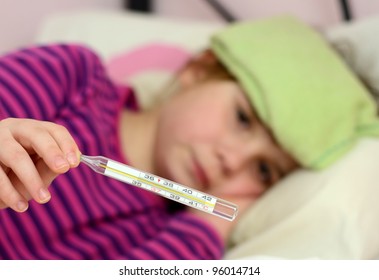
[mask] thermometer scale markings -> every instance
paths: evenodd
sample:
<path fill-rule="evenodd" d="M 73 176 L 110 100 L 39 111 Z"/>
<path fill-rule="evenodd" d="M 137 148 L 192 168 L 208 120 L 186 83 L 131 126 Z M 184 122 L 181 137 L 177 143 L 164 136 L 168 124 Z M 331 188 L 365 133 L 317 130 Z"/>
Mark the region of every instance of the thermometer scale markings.
<path fill-rule="evenodd" d="M 107 172 L 108 169 L 110 171 L 137 181 L 142 182 L 148 185 L 153 186 L 159 189 L 163 189 L 167 192 L 169 193 L 173 193 L 177 195 L 185 198 L 191 201 L 194 201 L 200 204 L 210 207 L 209 211 L 212 211 L 215 206 L 215 202 L 209 202 L 195 196 L 173 189 L 172 189 L 161 184 L 158 184 L 153 181 L 147 180 L 138 176 L 134 176 L 129 173 L 124 172 L 116 168 L 109 166 L 110 161 L 108 161 L 108 165 L 100 164 L 100 167 L 104 168 Z M 164 180 L 156 176 L 150 175 L 154 178 L 157 177 L 158 181 L 159 182 Z M 178 185 L 173 183 L 172 182 L 173 186 Z M 211 196 L 208 196 L 204 194 L 204 196 L 209 197 Z M 145 175 L 149 176 L 146 172 Z M 143 173 L 139 172 L 140 174 Z"/>
<path fill-rule="evenodd" d="M 238 211 L 238 206 L 228 201 L 193 189 L 184 185 L 179 184 L 153 174 L 147 173 L 127 165 L 102 156 L 92 156 L 80 155 L 80 161 L 90 167 L 93 171 L 109 177 L 154 193 L 175 201 L 227 220 L 233 221 L 237 215 Z"/>

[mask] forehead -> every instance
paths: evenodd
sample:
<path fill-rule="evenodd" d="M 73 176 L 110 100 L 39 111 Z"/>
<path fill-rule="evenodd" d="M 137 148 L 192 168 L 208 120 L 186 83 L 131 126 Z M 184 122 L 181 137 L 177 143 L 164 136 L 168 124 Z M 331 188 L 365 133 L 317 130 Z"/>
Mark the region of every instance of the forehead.
<path fill-rule="evenodd" d="M 250 100 L 242 88 L 239 83 L 233 80 L 220 79 L 217 79 L 213 80 L 209 80 L 204 83 L 208 86 L 212 88 L 212 92 L 215 93 L 219 94 L 221 92 L 225 93 L 232 97 L 236 99 L 236 101 L 245 102 L 247 106 L 251 106 L 250 101 Z"/>

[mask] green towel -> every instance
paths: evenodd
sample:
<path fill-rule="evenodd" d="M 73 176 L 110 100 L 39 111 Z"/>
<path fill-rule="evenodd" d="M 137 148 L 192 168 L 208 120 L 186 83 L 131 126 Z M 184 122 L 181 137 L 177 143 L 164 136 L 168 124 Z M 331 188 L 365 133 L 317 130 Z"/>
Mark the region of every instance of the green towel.
<path fill-rule="evenodd" d="M 359 137 L 366 136 L 379 136 L 379 123 L 376 110 L 376 104 L 368 91 L 327 43 L 322 36 L 302 22 L 292 17 L 279 17 L 258 21 L 236 23 L 214 35 L 211 41 L 211 48 L 219 59 L 238 80 L 249 98 L 259 117 L 272 132 L 279 144 L 285 149 L 304 167 L 315 169 L 321 169 L 332 163 L 352 148 Z"/>

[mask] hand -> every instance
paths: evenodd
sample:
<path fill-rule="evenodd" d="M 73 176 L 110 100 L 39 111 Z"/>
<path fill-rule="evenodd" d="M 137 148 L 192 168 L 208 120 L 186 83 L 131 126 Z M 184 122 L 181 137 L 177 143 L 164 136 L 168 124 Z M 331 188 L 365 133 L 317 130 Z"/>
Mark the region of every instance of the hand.
<path fill-rule="evenodd" d="M 47 188 L 58 175 L 66 172 L 71 168 L 78 166 L 80 154 L 79 150 L 74 140 L 67 130 L 62 126 L 53 123 L 28 119 L 19 119 L 9 118 L 0 121 L 0 209 L 9 207 L 18 212 L 23 212 L 27 210 L 29 200 L 33 199 L 39 203 L 45 203 L 50 200 L 50 194 Z"/>

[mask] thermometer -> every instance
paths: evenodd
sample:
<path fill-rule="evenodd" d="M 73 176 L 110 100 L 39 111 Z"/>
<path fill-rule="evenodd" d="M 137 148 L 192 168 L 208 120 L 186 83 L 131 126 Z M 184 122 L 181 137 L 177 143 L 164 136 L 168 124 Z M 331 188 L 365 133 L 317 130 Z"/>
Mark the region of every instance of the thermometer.
<path fill-rule="evenodd" d="M 152 174 L 142 171 L 121 163 L 102 156 L 91 156 L 81 155 L 80 160 L 96 172 L 101 174 L 121 181 L 133 186 L 141 188 L 157 194 L 172 200 L 194 208 L 220 217 L 232 221 L 236 216 L 239 208 L 234 204 L 227 201 L 174 182 Z"/>

